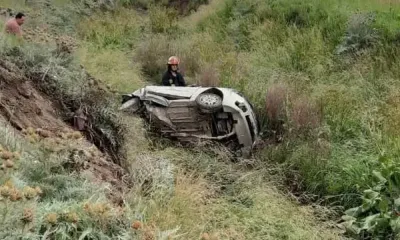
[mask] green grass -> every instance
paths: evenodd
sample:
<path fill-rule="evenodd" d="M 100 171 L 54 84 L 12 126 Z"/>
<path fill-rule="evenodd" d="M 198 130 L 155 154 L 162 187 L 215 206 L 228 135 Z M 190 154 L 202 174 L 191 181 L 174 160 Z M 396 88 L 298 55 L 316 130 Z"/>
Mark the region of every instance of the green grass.
<path fill-rule="evenodd" d="M 86 44 L 87 47 L 80 48 L 77 53 L 79 59 L 84 65 L 86 70 L 90 72 L 94 77 L 103 81 L 108 84 L 114 89 L 122 93 L 126 93 L 128 91 L 132 91 L 144 85 L 144 79 L 141 74 L 138 65 L 134 63 L 128 53 L 122 51 L 117 49 L 116 50 L 110 49 L 99 49 Z"/>
<path fill-rule="evenodd" d="M 282 190 L 284 180 L 297 193 L 332 206 L 348 208 L 360 203 L 360 194 L 374 183 L 370 172 L 379 168 L 377 161 L 383 152 L 393 159 L 398 159 L 399 93 L 399 55 L 398 36 L 400 4 L 387 0 L 350 1 L 282 0 L 215 0 L 188 16 L 177 16 L 175 12 L 159 6 L 149 6 L 148 15 L 140 13 L 131 8 L 118 8 L 113 12 L 97 12 L 74 25 L 74 21 L 68 21 L 68 29 L 74 29 L 81 45 L 73 57 L 93 75 L 119 92 L 129 92 L 149 82 L 158 84 L 169 55 L 178 55 L 182 60 L 181 69 L 189 83 L 216 84 L 240 90 L 253 102 L 268 137 L 271 135 L 272 119 L 267 115 L 276 105 L 266 106 L 266 101 L 285 101 L 280 110 L 286 122 L 283 143 L 267 146 L 255 156 L 256 169 L 249 170 L 240 164 L 230 163 L 223 149 L 212 148 L 216 153 L 204 153 L 203 149 L 181 150 L 161 141 L 147 138 L 141 121 L 124 116 L 122 121 L 130 127 L 125 131 L 131 138 L 125 138 L 124 147 L 127 156 L 125 166 L 131 166 L 131 173 L 138 186 L 126 197 L 128 204 L 145 224 L 144 234 L 155 234 L 159 231 L 175 229 L 179 239 L 198 239 L 204 232 L 217 235 L 222 239 L 316 239 L 319 231 L 324 238 L 337 234 L 318 224 L 308 208 L 301 208 L 289 201 L 270 185 L 277 184 Z M 359 13 L 375 12 L 375 21 L 369 23 L 365 16 L 355 16 Z M 150 187 L 143 179 L 154 177 Z M 165 173 L 162 166 L 176 170 Z M 65 88 L 74 83 L 68 82 L 61 86 Z M 35 58 L 29 58 L 26 64 L 31 64 Z M 170 176 L 177 181 L 170 185 Z M 338 49 L 344 50 L 342 54 L 336 54 Z M 154 174 L 146 175 L 144 169 Z M 277 89 L 280 83 L 284 90 Z M 52 28 L 58 26 L 56 20 Z"/>
<path fill-rule="evenodd" d="M 262 121 L 268 130 L 269 120 L 265 111 L 265 97 L 268 89 L 279 83 L 285 83 L 288 103 L 284 113 L 287 124 L 284 143 L 273 147 L 267 147 L 258 156 L 262 162 L 283 164 L 287 180 L 296 186 L 299 191 L 315 195 L 329 204 L 349 206 L 359 203 L 360 199 L 355 197 L 373 181 L 364 178 L 375 166 L 381 152 L 393 152 L 393 145 L 385 143 L 382 139 L 398 140 L 387 128 L 395 129 L 397 106 L 386 105 L 387 99 L 393 94 L 391 89 L 398 87 L 397 61 L 394 57 L 399 49 L 392 41 L 396 38 L 398 5 L 375 1 L 366 2 L 356 1 L 288 1 L 284 0 L 270 1 L 228 1 L 213 1 L 211 5 L 188 17 L 180 19 L 174 34 L 162 29 L 171 29 L 170 22 L 151 19 L 141 36 L 143 40 L 134 48 L 135 58 L 150 81 L 158 83 L 160 74 L 164 69 L 164 59 L 175 54 L 181 56 L 186 79 L 191 82 L 198 81 L 206 69 L 211 69 L 219 76 L 218 83 L 222 86 L 234 87 L 245 93 L 253 102 Z M 350 19 L 359 9 L 363 12 L 376 11 L 376 21 L 370 25 L 361 18 Z M 310 112 L 319 110 L 322 121 L 311 130 L 306 130 L 301 124 L 307 125 L 312 119 Z M 334 55 L 340 45 L 351 52 L 346 55 Z M 393 116 L 388 121 L 381 117 L 382 108 Z M 342 41 L 347 29 L 351 31 L 347 43 Z M 308 104 L 315 105 L 314 109 L 307 109 Z M 372 30 L 373 26 L 379 29 L 375 34 Z M 372 39 L 369 46 L 367 40 Z"/>
<path fill-rule="evenodd" d="M 15 9 L 15 8 L 24 9 L 26 8 L 26 5 L 24 0 L 5 0 L 3 1 L 2 1 L 0 6 L 3 7 L 5 7 Z"/>
<path fill-rule="evenodd" d="M 214 41 L 208 42 L 204 49 L 216 48 L 220 51 L 214 51 L 217 58 L 211 59 L 201 53 L 197 55 L 200 63 L 216 62 L 222 86 L 234 87 L 244 92 L 255 104 L 260 117 L 265 118 L 265 98 L 259 98 L 265 95 L 268 89 L 278 82 L 285 83 L 288 89 L 288 129 L 295 127 L 295 123 L 299 121 L 291 111 L 296 111 L 294 103 L 299 99 L 317 103 L 321 110 L 322 123 L 316 130 L 319 135 L 310 137 L 304 142 L 295 131 L 286 135 L 287 142 L 278 147 L 284 152 L 284 163 L 289 166 L 289 177 L 294 170 L 302 180 L 300 184 L 303 190 L 321 196 L 351 194 L 357 191 L 355 185 L 366 186 L 362 175 L 368 173 L 382 151 L 391 151 L 392 146 L 381 144 L 380 139 L 397 137 L 387 135 L 385 123 L 378 113 L 382 107 L 388 108 L 385 102 L 392 88 L 398 88 L 398 83 L 392 79 L 398 79 L 397 60 L 386 56 L 398 51 L 396 44 L 387 42 L 393 40 L 397 21 L 398 7 L 375 1 L 370 4 L 346 1 L 341 4 L 336 1 L 258 1 L 253 8 L 250 2 L 242 1 L 225 1 L 226 5 L 198 23 L 198 31 L 190 36 L 184 35 L 178 40 L 170 40 L 180 42 L 181 50 L 195 41 L 197 34 L 209 35 Z M 378 27 L 378 35 L 382 44 L 366 48 L 362 56 L 337 56 L 333 53 L 344 37 L 347 22 L 357 9 L 364 11 L 377 10 L 376 21 L 373 26 Z M 368 27 L 354 21 L 352 31 L 362 37 L 370 36 L 360 32 Z M 275 161 L 281 158 L 266 148 L 264 160 Z M 317 142 L 326 141 L 329 151 L 325 154 L 320 154 Z M 358 198 L 345 197 L 341 203 L 347 206 L 354 204 Z M 308 117 L 304 109 L 296 109 L 304 114 Z M 237 58 L 230 58 L 234 54 L 238 54 Z"/>
<path fill-rule="evenodd" d="M 207 66 L 213 66 L 213 71 L 218 73 L 220 85 L 237 88 L 245 93 L 255 105 L 258 113 L 267 129 L 269 120 L 265 111 L 265 97 L 268 90 L 278 83 L 285 83 L 288 101 L 285 116 L 287 123 L 284 143 L 272 148 L 268 146 L 258 157 L 263 161 L 284 164 L 287 178 L 302 192 L 313 194 L 330 204 L 351 207 L 361 200 L 355 196 L 372 183 L 371 179 L 365 178 L 377 165 L 377 160 L 382 152 L 389 152 L 391 156 L 396 157 L 392 145 L 382 139 L 390 139 L 389 142 L 398 142 L 397 135 L 390 133 L 396 130 L 398 103 L 388 103 L 396 94 L 399 76 L 397 54 L 399 50 L 397 40 L 399 5 L 385 1 L 323 1 L 241 1 L 215 1 L 212 6 L 204 9 L 190 17 L 180 19 L 175 34 L 163 33 L 149 26 L 142 39 L 151 39 L 141 43 L 135 48 L 138 61 L 142 63 L 143 70 L 151 81 L 158 82 L 160 72 L 164 69 L 164 59 L 173 54 L 178 54 L 183 60 L 185 76 L 190 81 L 196 81 Z M 322 121 L 310 131 L 301 126 L 312 120 L 312 112 L 318 111 Z M 369 23 L 366 15 L 355 16 L 360 11 L 364 14 L 374 11 L 376 21 Z M 348 54 L 336 55 L 336 50 L 341 46 Z M 307 110 L 308 104 L 315 105 L 314 109 Z M 345 42 L 346 30 L 349 34 Z"/>
<path fill-rule="evenodd" d="M 91 216 L 83 210 L 85 203 L 91 204 L 98 203 L 109 204 L 104 189 L 89 183 L 84 175 L 77 174 L 64 167 L 69 155 L 68 151 L 72 151 L 73 145 L 64 153 L 58 153 L 50 151 L 40 143 L 30 144 L 2 120 L 0 124 L 1 137 L 0 141 L 3 151 L 19 152 L 20 157 L 13 159 L 15 166 L 2 173 L 0 180 L 2 192 L 2 201 L 0 207 L 2 226 L 0 233 L 1 239 L 13 239 L 21 237 L 32 239 L 39 239 L 44 235 L 50 235 L 54 237 L 60 237 L 66 233 L 77 238 L 86 232 L 90 238 L 101 237 L 120 231 L 122 226 L 115 225 L 108 229 L 102 227 L 101 222 L 105 223 L 100 216 Z M 48 221 L 47 214 L 55 214 L 58 218 L 58 224 L 51 225 Z M 37 187 L 41 188 L 41 193 L 28 190 Z M 19 195 L 23 196 L 21 199 L 15 198 Z M 27 221 L 22 221 L 25 216 Z M 6 196 L 7 191 L 11 194 Z M 8 191 L 13 188 L 13 192 Z"/>
<path fill-rule="evenodd" d="M 199 239 L 201 235 L 205 233 L 218 239 L 319 239 L 323 236 L 328 239 L 338 239 L 339 232 L 330 230 L 316 219 L 310 207 L 299 207 L 273 187 L 278 183 L 264 177 L 265 172 L 247 170 L 223 159 L 218 160 L 212 155 L 201 153 L 205 149 L 200 148 L 196 151 L 180 150 L 172 146 L 148 153 L 147 149 L 132 161 L 132 172 L 139 182 L 135 184 L 141 194 L 131 194 L 127 202 L 143 211 L 147 224 L 163 229 L 172 229 L 179 227 L 177 234 L 178 239 Z M 153 184 L 149 186 L 143 182 L 149 178 L 153 179 Z M 171 173 L 175 182 L 169 182 Z M 222 158 L 223 152 L 216 152 Z M 142 173 L 138 174 L 139 168 Z M 169 173 L 168 169 L 174 170 Z"/>
<path fill-rule="evenodd" d="M 125 204 L 122 209 L 111 204 L 105 195 L 107 187 L 100 187 L 90 182 L 90 172 L 81 172 L 68 168 L 69 156 L 76 146 L 71 145 L 62 153 L 58 154 L 38 143 L 27 144 L 25 140 L 11 133 L 11 126 L 0 125 L 1 134 L 0 143 L 7 149 L 20 152 L 22 156 L 17 163 L 17 168 L 12 171 L 11 182 L 17 186 L 18 191 L 22 191 L 24 186 L 40 187 L 44 194 L 28 201 L 24 199 L 16 202 L 4 201 L 0 204 L 0 210 L 4 215 L 4 227 L 0 233 L 4 239 L 24 238 L 39 239 L 49 234 L 58 239 L 86 237 L 90 239 L 154 239 L 167 239 L 168 235 L 180 239 L 198 239 L 206 233 L 215 239 L 260 239 L 281 237 L 290 239 L 315 238 L 316 232 L 333 239 L 338 239 L 338 232 L 318 223 L 311 208 L 297 206 L 296 202 L 289 200 L 272 186 L 275 182 L 270 183 L 265 172 L 251 171 L 230 162 L 223 148 L 185 150 L 159 140 L 146 137 L 146 132 L 141 121 L 120 115 L 113 110 L 113 95 L 107 95 L 108 99 L 99 99 L 88 102 L 97 92 L 89 86 L 86 77 L 79 67 L 81 63 L 91 74 L 120 92 L 131 91 L 144 84 L 142 62 L 136 60 L 138 56 L 134 51 L 142 43 L 126 39 L 104 43 L 106 39 L 135 36 L 141 38 L 137 33 L 126 33 L 118 29 L 102 28 L 102 23 L 80 26 L 78 34 L 82 34 L 78 51 L 72 56 L 56 55 L 54 46 L 25 43 L 14 44 L 2 37 L 0 53 L 4 60 L 14 62 L 46 92 L 51 96 L 57 95 L 70 104 L 76 102 L 90 105 L 95 118 L 95 125 L 113 131 L 113 127 L 124 126 L 124 143 L 120 150 L 127 155 L 122 165 L 129 169 L 134 187 L 124 194 Z M 136 231 L 131 228 L 132 221 L 140 221 L 144 227 Z M 4 175 L 0 180 L 0 186 L 9 185 L 10 175 Z M 199 40 L 191 46 L 200 46 L 206 51 L 206 44 Z M 211 59 L 214 51 L 210 49 L 201 55 Z M 187 68 L 189 73 L 196 71 L 195 62 Z M 135 10 L 124 10 L 121 14 L 135 14 Z M 47 72 L 50 77 L 37 79 L 43 72 Z M 103 21 L 98 15 L 93 15 L 94 21 Z M 24 216 L 24 208 L 27 222 L 23 222 L 19 219 Z M 196 59 L 194 55 L 187 54 L 187 59 Z M 148 27 L 143 34 L 151 34 Z M 102 104 L 102 109 L 96 108 L 97 104 Z M 269 226 L 260 230 L 259 225 Z M 131 27 L 136 24 L 128 21 Z M 112 117 L 117 115 L 118 121 Z M 253 185 L 258 188 L 249 189 Z"/>

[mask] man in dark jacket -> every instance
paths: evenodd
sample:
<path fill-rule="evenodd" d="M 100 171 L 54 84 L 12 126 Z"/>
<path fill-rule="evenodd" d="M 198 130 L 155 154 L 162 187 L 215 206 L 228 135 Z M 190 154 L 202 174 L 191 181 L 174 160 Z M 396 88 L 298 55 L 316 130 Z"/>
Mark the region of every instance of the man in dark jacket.
<path fill-rule="evenodd" d="M 178 57 L 174 56 L 173 56 L 168 59 L 168 64 L 167 62 L 168 67 L 167 71 L 164 74 L 162 78 L 162 85 L 165 86 L 187 86 L 183 77 L 178 71 L 179 60 Z"/>

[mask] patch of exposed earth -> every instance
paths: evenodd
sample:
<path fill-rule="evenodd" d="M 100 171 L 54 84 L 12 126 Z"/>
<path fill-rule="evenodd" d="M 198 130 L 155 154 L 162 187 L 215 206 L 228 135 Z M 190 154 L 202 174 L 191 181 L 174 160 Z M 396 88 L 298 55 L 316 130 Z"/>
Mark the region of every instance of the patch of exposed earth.
<path fill-rule="evenodd" d="M 71 151 L 70 164 L 76 171 L 90 171 L 94 177 L 94 181 L 106 182 L 111 184 L 113 191 L 111 194 L 114 201 L 120 201 L 118 195 L 126 186 L 123 180 L 125 172 L 123 168 L 114 162 L 106 152 L 102 152 L 92 143 L 85 138 L 80 131 L 64 122 L 61 117 L 61 107 L 44 94 L 37 90 L 32 82 L 28 79 L 11 63 L 0 60 L 0 114 L 17 130 L 26 137 L 29 141 L 42 143 L 48 150 L 54 152 L 66 150 Z"/>

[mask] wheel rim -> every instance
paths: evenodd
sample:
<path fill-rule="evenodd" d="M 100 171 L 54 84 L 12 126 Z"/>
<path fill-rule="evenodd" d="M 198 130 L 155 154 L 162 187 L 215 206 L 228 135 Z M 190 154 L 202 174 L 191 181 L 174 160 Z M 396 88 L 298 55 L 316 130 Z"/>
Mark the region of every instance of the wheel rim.
<path fill-rule="evenodd" d="M 218 104 L 219 103 L 219 99 L 218 96 L 212 95 L 205 95 L 200 97 L 200 101 L 204 104 L 208 106 L 214 106 Z"/>

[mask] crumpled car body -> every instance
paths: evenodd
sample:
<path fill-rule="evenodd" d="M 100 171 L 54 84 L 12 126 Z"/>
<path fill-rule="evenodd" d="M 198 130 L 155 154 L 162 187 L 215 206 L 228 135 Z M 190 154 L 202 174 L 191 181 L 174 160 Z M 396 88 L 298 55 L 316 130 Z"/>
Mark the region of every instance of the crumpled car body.
<path fill-rule="evenodd" d="M 124 94 L 122 97 L 122 105 L 119 109 L 144 117 L 164 135 L 168 137 L 177 139 L 182 142 L 195 141 L 201 139 L 220 141 L 229 146 L 232 150 L 239 151 L 241 156 L 249 156 L 259 136 L 259 124 L 251 104 L 244 96 L 237 91 L 231 88 L 209 87 L 146 86 L 137 90 L 130 94 Z"/>

